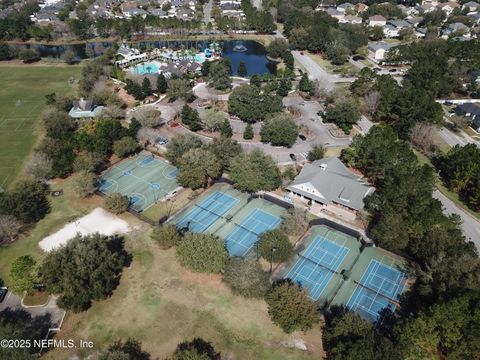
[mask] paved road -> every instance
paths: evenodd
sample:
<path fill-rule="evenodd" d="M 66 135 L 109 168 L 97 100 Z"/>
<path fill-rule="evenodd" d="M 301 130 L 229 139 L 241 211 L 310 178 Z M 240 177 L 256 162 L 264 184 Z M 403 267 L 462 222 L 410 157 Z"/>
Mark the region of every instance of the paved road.
<path fill-rule="evenodd" d="M 443 127 L 439 130 L 439 134 L 444 141 L 449 145 L 453 147 L 453 146 L 458 145 L 462 146 L 466 145 L 470 142 L 469 141 L 463 137 L 459 135 L 458 135 L 444 127 Z"/>
<path fill-rule="evenodd" d="M 460 208 L 452 201 L 444 195 L 438 190 L 435 190 L 433 194 L 434 198 L 438 199 L 443 204 L 444 208 L 444 212 L 448 214 L 458 214 L 461 218 L 463 222 L 462 224 L 462 228 L 465 235 L 468 240 L 473 241 L 476 247 L 480 251 L 480 222 L 475 218 Z"/>
<path fill-rule="evenodd" d="M 213 0 L 210 0 L 205 4 L 204 9 L 204 14 L 203 21 L 206 25 L 207 24 L 211 21 L 211 13 L 213 5 Z"/>
<path fill-rule="evenodd" d="M 336 83 L 340 78 L 336 75 L 330 74 L 312 59 L 306 55 L 301 55 L 301 52 L 294 50 L 292 54 L 297 62 L 306 70 L 309 75 L 310 79 L 315 80 L 319 80 L 321 85 L 325 90 L 330 91 L 334 89 Z"/>

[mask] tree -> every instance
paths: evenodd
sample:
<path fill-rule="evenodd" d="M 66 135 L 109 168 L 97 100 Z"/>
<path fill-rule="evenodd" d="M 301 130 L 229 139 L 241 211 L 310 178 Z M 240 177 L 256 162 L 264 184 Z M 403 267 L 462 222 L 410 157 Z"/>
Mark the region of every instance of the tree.
<path fill-rule="evenodd" d="M 270 42 L 270 43 L 267 48 L 267 52 L 268 56 L 274 59 L 282 58 L 285 53 L 290 51 L 289 50 L 288 44 L 286 40 L 279 38 L 277 38 Z"/>
<path fill-rule="evenodd" d="M 23 226 L 21 222 L 11 215 L 0 215 L 0 243 L 12 242 L 16 239 L 20 232 Z"/>
<path fill-rule="evenodd" d="M 0 338 L 21 341 L 30 342 L 33 346 L 17 347 L 12 347 L 6 346 L 0 347 L 0 358 L 4 359 L 21 360 L 28 360 L 33 358 L 38 351 L 38 347 L 33 345 L 35 341 L 39 342 L 44 340 L 46 334 L 51 326 L 52 321 L 49 315 L 39 315 L 32 318 L 29 312 L 22 309 L 15 309 L 8 307 L 0 313 Z"/>
<path fill-rule="evenodd" d="M 135 119 L 144 127 L 156 128 L 164 123 L 164 121 L 161 117 L 161 112 L 152 106 L 146 106 L 138 110 L 135 114 Z"/>
<path fill-rule="evenodd" d="M 122 213 L 126 211 L 128 209 L 129 203 L 129 199 L 128 197 L 117 192 L 112 192 L 114 193 L 108 193 L 104 199 L 104 205 L 105 209 L 117 215 Z"/>
<path fill-rule="evenodd" d="M 311 162 L 324 158 L 325 154 L 325 149 L 320 145 L 314 145 L 307 155 L 307 160 Z"/>
<path fill-rule="evenodd" d="M 18 54 L 18 58 L 24 62 L 25 63 L 31 63 L 40 60 L 40 56 L 39 55 L 36 51 L 29 49 L 21 49 Z"/>
<path fill-rule="evenodd" d="M 204 118 L 203 123 L 205 130 L 212 132 L 214 132 L 220 129 L 225 119 L 225 117 L 224 113 L 214 108 L 210 108 L 206 110 L 205 120 Z"/>
<path fill-rule="evenodd" d="M 246 76 L 248 72 L 247 67 L 245 63 L 246 62 L 240 61 L 237 68 L 237 75 L 241 77 L 245 77 Z"/>
<path fill-rule="evenodd" d="M 193 135 L 188 134 L 177 135 L 171 139 L 171 141 L 167 144 L 167 148 L 166 157 L 174 166 L 178 166 L 183 155 L 192 149 L 199 148 L 203 145 L 202 141 L 197 137 Z"/>
<path fill-rule="evenodd" d="M 88 197 L 93 194 L 96 190 L 97 179 L 96 175 L 90 172 L 82 171 L 75 175 L 72 181 L 72 187 L 76 195 L 82 198 Z"/>
<path fill-rule="evenodd" d="M 20 221 L 26 224 L 30 224 L 38 221 L 43 218 L 46 214 L 50 212 L 50 204 L 47 197 L 47 188 L 45 185 L 33 180 L 23 180 L 18 182 L 12 190 L 0 194 L 0 215 L 9 215 L 13 216 Z"/>
<path fill-rule="evenodd" d="M 181 239 L 180 235 L 175 224 L 164 224 L 154 228 L 151 234 L 151 239 L 158 244 L 160 248 L 166 250 L 180 243 Z"/>
<path fill-rule="evenodd" d="M 166 83 L 168 84 L 167 91 L 168 96 L 173 100 L 175 100 L 179 98 L 183 99 L 187 101 L 191 100 L 193 96 L 191 86 L 189 80 L 185 79 L 171 79 Z"/>
<path fill-rule="evenodd" d="M 113 150 L 116 156 L 123 158 L 130 155 L 135 153 L 138 149 L 139 145 L 135 139 L 129 136 L 125 136 L 119 140 L 115 141 L 113 146 Z"/>
<path fill-rule="evenodd" d="M 334 105 L 327 107 L 324 117 L 325 117 L 326 121 L 336 123 L 344 132 L 348 134 L 352 128 L 353 124 L 355 124 L 360 120 L 361 114 L 358 104 L 355 99 L 349 98 L 344 98 L 336 101 Z"/>
<path fill-rule="evenodd" d="M 435 139 L 436 129 L 435 125 L 421 124 L 416 124 L 412 130 L 410 137 L 410 141 L 415 148 L 425 154 L 429 155 L 436 151 Z"/>
<path fill-rule="evenodd" d="M 32 257 L 28 255 L 24 255 L 17 258 L 12 262 L 12 266 L 10 272 L 10 276 L 12 280 L 11 286 L 13 291 L 21 295 L 21 296 L 25 293 L 30 294 L 33 292 L 33 288 L 35 275 L 35 270 L 36 262 Z"/>
<path fill-rule="evenodd" d="M 228 257 L 223 240 L 212 234 L 204 233 L 187 233 L 177 247 L 177 251 L 176 253 L 177 259 L 181 265 L 186 267 L 195 272 L 220 273 L 225 267 Z"/>
<path fill-rule="evenodd" d="M 161 72 L 157 78 L 157 90 L 160 94 L 164 94 L 166 93 L 168 88 L 168 84 L 166 79 L 162 72 Z"/>
<path fill-rule="evenodd" d="M 113 105 L 108 105 L 103 108 L 100 115 L 99 114 L 99 118 L 104 119 L 114 119 L 119 120 L 125 118 L 126 113 L 124 109 L 120 106 L 111 104 Z"/>
<path fill-rule="evenodd" d="M 78 154 L 75 159 L 73 166 L 74 171 L 77 172 L 85 171 L 88 172 L 97 173 L 103 168 L 105 161 L 102 155 L 91 152 L 86 151 Z"/>
<path fill-rule="evenodd" d="M 265 297 L 268 308 L 268 312 L 273 322 L 279 326 L 287 333 L 291 333 L 296 330 L 307 331 L 320 321 L 316 306 L 306 292 L 296 284 L 287 280 L 275 284 L 273 288 Z"/>
<path fill-rule="evenodd" d="M 65 63 L 70 65 L 75 63 L 76 61 L 75 55 L 73 51 L 72 50 L 69 50 L 65 51 L 62 57 L 63 57 L 63 60 Z"/>
<path fill-rule="evenodd" d="M 261 79 L 259 75 L 258 74 L 254 74 L 250 79 L 250 85 L 256 86 L 256 87 L 260 88 L 261 86 Z"/>
<path fill-rule="evenodd" d="M 284 233 L 290 236 L 295 236 L 297 237 L 305 233 L 307 229 L 309 224 L 306 211 L 302 209 L 296 208 L 292 208 L 288 210 L 288 213 L 282 224 L 282 229 Z"/>
<path fill-rule="evenodd" d="M 127 78 L 125 81 L 126 85 L 125 86 L 125 90 L 137 100 L 142 100 L 146 97 L 145 96 L 144 90 L 141 85 L 136 82 L 132 80 Z"/>
<path fill-rule="evenodd" d="M 273 159 L 258 149 L 255 149 L 248 153 L 242 153 L 232 159 L 230 167 L 230 177 L 234 183 L 235 187 L 243 191 L 256 192 L 261 190 L 270 191 L 278 188 L 281 184 L 281 180 L 280 173 Z"/>
<path fill-rule="evenodd" d="M 274 146 L 282 146 L 291 147 L 295 143 L 298 136 L 298 127 L 293 119 L 290 114 L 284 113 L 277 113 L 268 115 L 261 129 L 260 133 L 262 142 L 270 143 Z"/>
<path fill-rule="evenodd" d="M 312 84 L 309 79 L 307 73 L 304 73 L 301 78 L 299 82 L 298 89 L 303 92 L 309 93 L 311 92 L 313 88 Z"/>
<path fill-rule="evenodd" d="M 212 152 L 205 148 L 194 148 L 182 155 L 178 165 L 180 172 L 177 177 L 177 180 L 180 185 L 194 189 L 203 187 L 207 184 L 209 179 L 214 179 L 220 176 L 222 172 L 222 167 L 217 158 Z"/>
<path fill-rule="evenodd" d="M 188 126 L 191 131 L 197 131 L 202 130 L 203 126 L 201 121 L 197 110 L 190 107 L 189 105 L 185 104 L 182 109 L 181 114 L 181 118 L 183 123 Z"/>
<path fill-rule="evenodd" d="M 233 130 L 228 119 L 224 119 L 224 120 L 220 128 L 220 132 L 223 137 L 230 138 L 233 136 Z"/>
<path fill-rule="evenodd" d="M 276 93 L 277 93 L 278 96 L 284 97 L 288 95 L 289 91 L 291 88 L 291 84 L 290 80 L 286 79 L 282 79 L 279 83 L 279 86 Z"/>
<path fill-rule="evenodd" d="M 108 350 L 101 354 L 98 359 L 101 360 L 150 360 L 150 354 L 141 349 L 141 343 L 134 339 L 129 338 L 126 342 L 118 341 L 116 342 L 108 348 Z"/>
<path fill-rule="evenodd" d="M 45 154 L 40 152 L 35 152 L 32 157 L 28 162 L 25 167 L 24 171 L 26 175 L 31 177 L 36 180 L 45 181 L 49 179 L 52 168 L 53 163 L 52 159 Z"/>
<path fill-rule="evenodd" d="M 130 260 L 130 256 L 124 249 L 123 239 L 117 236 L 106 236 L 97 233 L 87 236 L 78 235 L 64 246 L 49 252 L 42 263 L 39 272 L 44 283 L 49 291 L 56 294 L 61 294 L 58 303 L 61 307 L 76 312 L 83 311 L 90 307 L 91 301 L 103 299 L 111 295 L 112 291 L 117 287 L 122 270 L 126 263 Z"/>
<path fill-rule="evenodd" d="M 323 339 L 324 345 L 332 359 L 336 360 L 345 359 L 372 360 L 382 360 L 386 359 L 397 360 L 401 359 L 398 351 L 389 339 L 375 331 L 371 324 L 365 320 L 361 318 L 358 314 L 340 309 L 336 309 L 329 316 L 326 328 L 323 333 Z"/>
<path fill-rule="evenodd" d="M 230 73 L 231 71 L 228 65 L 223 62 L 217 62 L 212 65 L 210 70 L 209 77 L 209 85 L 218 90 L 224 91 L 231 88 L 231 84 Z"/>
<path fill-rule="evenodd" d="M 230 95 L 228 103 L 229 107 L 229 112 L 233 115 L 237 116 L 242 120 L 248 123 L 253 123 L 265 119 L 268 113 L 280 112 L 283 106 L 281 98 L 277 96 L 262 92 L 257 86 L 249 85 L 242 85 L 235 88 Z"/>
<path fill-rule="evenodd" d="M 265 260 L 270 261 L 275 263 L 279 263 L 287 261 L 293 254 L 293 247 L 284 231 L 279 229 L 275 229 L 266 232 L 261 235 L 258 246 L 259 248 L 259 253 Z"/>
<path fill-rule="evenodd" d="M 254 135 L 253 128 L 251 124 L 247 124 L 244 131 L 243 136 L 243 137 L 245 140 L 249 140 L 253 139 Z"/>
<path fill-rule="evenodd" d="M 191 341 L 186 341 L 177 345 L 175 352 L 171 355 L 171 360 L 220 360 L 221 358 L 220 352 L 218 354 L 210 343 L 200 338 L 195 338 Z"/>
<path fill-rule="evenodd" d="M 226 282 L 233 292 L 242 296 L 249 298 L 263 297 L 270 288 L 269 276 L 263 270 L 259 263 L 252 259 L 245 259 L 238 257 L 230 258 L 225 269 L 224 278 L 224 282 Z"/>
<path fill-rule="evenodd" d="M 142 81 L 141 90 L 142 88 L 143 97 L 147 97 L 151 95 L 152 91 L 152 88 L 150 80 L 146 77 L 144 77 Z"/>
<path fill-rule="evenodd" d="M 232 159 L 233 158 L 242 152 L 242 148 L 240 144 L 235 140 L 222 136 L 213 139 L 213 141 L 208 145 L 208 149 L 215 155 L 218 161 L 221 166 L 222 170 L 228 170 Z"/>

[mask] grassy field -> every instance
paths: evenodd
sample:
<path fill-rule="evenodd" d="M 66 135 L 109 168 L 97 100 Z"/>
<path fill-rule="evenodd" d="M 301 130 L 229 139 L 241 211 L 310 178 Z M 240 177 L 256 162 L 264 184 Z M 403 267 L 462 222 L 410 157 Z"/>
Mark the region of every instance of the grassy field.
<path fill-rule="evenodd" d="M 15 179 L 36 142 L 38 134 L 38 121 L 45 106 L 45 95 L 52 92 L 66 93 L 72 89 L 67 80 L 71 78 L 79 79 L 81 66 L 51 66 L 23 65 L 15 66 L 9 65 L 0 67 L 0 68 L 0 76 L 2 83 L 0 90 L 0 187 L 7 188 Z"/>
<path fill-rule="evenodd" d="M 284 334 L 278 327 L 271 323 L 264 300 L 249 300 L 233 295 L 218 276 L 195 274 L 184 269 L 176 263 L 174 250 L 162 251 L 149 238 L 151 227 L 128 213 L 121 216 L 134 230 L 126 240 L 126 247 L 133 255 L 132 267 L 124 269 L 120 284 L 111 298 L 96 302 L 88 311 L 77 314 L 68 312 L 61 330 L 57 335 L 57 339 L 93 340 L 95 348 L 88 351 L 57 349 L 45 354 L 44 359 L 66 359 L 75 352 L 83 356 L 105 348 L 115 340 L 133 337 L 142 342 L 144 348 L 152 354 L 152 358 L 165 359 L 182 340 L 201 337 L 209 341 L 229 359 L 318 359 L 323 357 L 320 326 L 306 333 Z M 82 200 L 75 197 L 71 188 L 71 178 L 57 182 L 51 189 L 64 189 L 65 195 L 51 199 L 52 211 L 22 238 L 8 246 L 0 247 L 0 276 L 8 285 L 11 263 L 18 256 L 30 254 L 39 262 L 44 256 L 37 244 L 43 237 L 60 229 L 65 223 L 85 214 L 102 204 L 102 199 L 97 196 Z M 293 349 L 291 343 L 297 339 L 303 339 L 308 346 L 309 352 Z"/>

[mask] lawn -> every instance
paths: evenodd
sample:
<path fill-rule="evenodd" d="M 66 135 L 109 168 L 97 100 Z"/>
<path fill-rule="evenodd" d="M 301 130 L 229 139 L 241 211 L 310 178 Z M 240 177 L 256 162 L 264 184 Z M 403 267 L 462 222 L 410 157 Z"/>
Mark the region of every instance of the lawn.
<path fill-rule="evenodd" d="M 0 65 L 0 76 L 3 85 L 0 89 L 0 187 L 6 188 L 15 181 L 22 166 L 36 143 L 39 134 L 38 123 L 41 114 L 45 107 L 45 95 L 52 92 L 66 93 L 73 90 L 73 86 L 67 81 L 71 78 L 79 79 L 81 66 L 56 66 L 26 65 Z"/>
<path fill-rule="evenodd" d="M 166 251 L 160 250 L 149 238 L 151 227 L 127 213 L 120 216 L 135 230 L 126 238 L 126 247 L 133 255 L 132 267 L 124 269 L 120 284 L 109 299 L 95 302 L 88 311 L 77 314 L 68 311 L 62 327 L 56 338 L 63 339 L 90 340 L 94 342 L 94 349 L 77 351 L 82 356 L 103 349 L 116 340 L 133 337 L 141 341 L 144 348 L 152 354 L 152 358 L 166 358 L 180 341 L 201 337 L 213 343 L 216 348 L 230 359 L 318 359 L 323 357 L 320 327 L 306 333 L 286 335 L 270 321 L 265 302 L 261 300 L 249 300 L 233 295 L 218 276 L 195 274 L 184 269 L 176 262 L 174 249 Z M 51 198 L 52 211 L 27 234 L 11 245 L 0 247 L 0 277 L 9 282 L 9 273 L 12 261 L 19 256 L 29 254 L 39 261 L 44 257 L 37 243 L 45 236 L 59 230 L 65 223 L 85 214 L 102 204 L 102 199 L 97 196 L 83 200 L 76 198 L 71 188 L 71 178 L 52 184 L 52 189 L 64 189 L 64 196 Z M 61 359 L 70 357 L 75 350 L 59 349 L 44 354 L 46 359 Z M 309 348 L 308 352 L 295 349 L 291 345 L 295 339 L 303 339 Z"/>

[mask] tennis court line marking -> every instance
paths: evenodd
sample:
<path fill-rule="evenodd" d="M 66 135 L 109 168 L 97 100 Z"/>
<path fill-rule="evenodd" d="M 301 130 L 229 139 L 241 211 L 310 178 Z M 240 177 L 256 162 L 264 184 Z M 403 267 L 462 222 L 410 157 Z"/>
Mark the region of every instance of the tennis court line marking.
<path fill-rule="evenodd" d="M 398 270 L 390 266 L 383 263 L 382 261 L 385 255 L 381 259 L 381 261 L 375 259 L 371 259 L 371 260 L 361 278 L 359 282 L 362 286 L 375 285 L 370 281 L 372 276 L 376 276 L 382 280 L 381 286 L 383 286 L 385 280 L 393 285 L 393 290 L 397 293 L 405 278 L 404 274 Z M 399 274 L 397 278 L 398 282 L 394 282 L 384 276 L 377 274 L 377 270 L 381 265 Z M 395 301 L 398 299 L 394 299 L 394 294 L 391 294 L 391 291 L 387 291 L 381 287 L 379 289 L 376 285 L 370 287 L 375 288 L 386 293 L 384 296 L 389 298 Z M 372 262 L 375 262 L 371 269 Z M 375 272 L 372 271 L 375 269 Z"/>

